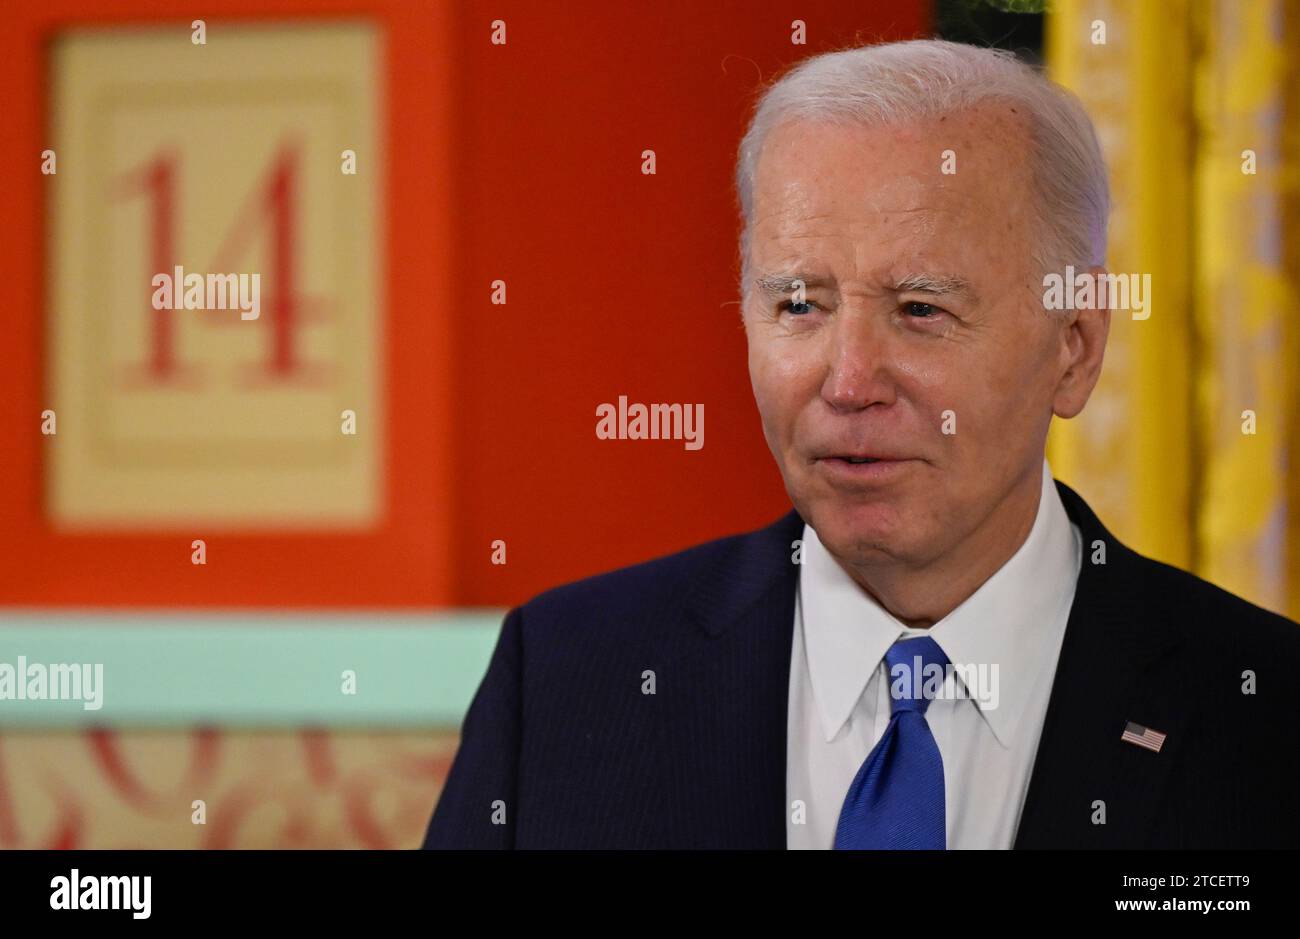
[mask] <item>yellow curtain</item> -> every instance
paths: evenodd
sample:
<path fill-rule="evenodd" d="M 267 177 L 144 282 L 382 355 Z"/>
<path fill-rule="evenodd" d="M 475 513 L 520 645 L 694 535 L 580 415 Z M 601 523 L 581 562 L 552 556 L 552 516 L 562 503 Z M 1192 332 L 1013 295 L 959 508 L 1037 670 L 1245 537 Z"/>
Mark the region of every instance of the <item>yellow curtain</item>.
<path fill-rule="evenodd" d="M 1115 310 L 1103 376 L 1089 406 L 1075 421 L 1054 421 L 1047 454 L 1056 475 L 1080 490 L 1116 535 L 1143 554 L 1186 568 L 1269 609 L 1300 618 L 1300 464 L 1300 328 L 1296 289 L 1300 255 L 1300 147 L 1296 55 L 1300 50 L 1300 0 L 1169 0 L 1135 3 L 1118 0 L 1057 0 L 1047 18 L 1047 57 L 1051 75 L 1079 96 L 1095 120 L 1110 169 L 1113 201 L 1108 266 L 1113 273 L 1151 274 L 1150 316 L 1143 320 Z"/>

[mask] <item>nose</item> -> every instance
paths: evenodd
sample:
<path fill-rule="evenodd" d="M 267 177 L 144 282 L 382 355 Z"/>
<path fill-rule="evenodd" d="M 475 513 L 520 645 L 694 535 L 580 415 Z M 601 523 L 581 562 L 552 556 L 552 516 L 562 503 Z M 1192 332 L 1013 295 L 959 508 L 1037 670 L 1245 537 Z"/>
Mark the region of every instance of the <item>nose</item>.
<path fill-rule="evenodd" d="M 836 318 L 832 324 L 827 349 L 827 373 L 821 389 L 821 397 L 834 410 L 844 412 L 863 410 L 874 404 L 891 404 L 895 398 L 896 390 L 886 338 L 880 334 L 878 325 L 871 322 L 866 315 L 850 313 Z"/>

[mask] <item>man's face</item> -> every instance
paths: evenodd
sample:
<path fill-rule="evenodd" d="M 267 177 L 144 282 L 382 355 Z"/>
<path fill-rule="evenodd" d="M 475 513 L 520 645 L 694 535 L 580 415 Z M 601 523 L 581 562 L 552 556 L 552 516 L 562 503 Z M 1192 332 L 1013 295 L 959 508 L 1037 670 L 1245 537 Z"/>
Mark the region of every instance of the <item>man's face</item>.
<path fill-rule="evenodd" d="M 882 128 L 844 127 L 802 120 L 781 125 L 769 134 L 756 171 L 751 270 L 744 306 L 751 379 L 765 434 L 795 507 L 837 558 L 867 565 L 892 560 L 920 566 L 942 556 L 981 526 L 1000 524 L 996 508 L 1031 473 L 1036 493 L 1054 393 L 1063 369 L 1062 327 L 1042 309 L 1042 275 L 1030 260 L 1035 228 L 1026 125 L 1007 105 L 986 105 L 940 118 Z M 805 304 L 799 304 L 783 277 L 803 279 Z M 942 173 L 949 149 L 955 156 L 955 174 Z M 754 284 L 764 275 L 772 278 L 766 290 Z M 874 464 L 849 462 L 864 457 L 882 458 Z"/>

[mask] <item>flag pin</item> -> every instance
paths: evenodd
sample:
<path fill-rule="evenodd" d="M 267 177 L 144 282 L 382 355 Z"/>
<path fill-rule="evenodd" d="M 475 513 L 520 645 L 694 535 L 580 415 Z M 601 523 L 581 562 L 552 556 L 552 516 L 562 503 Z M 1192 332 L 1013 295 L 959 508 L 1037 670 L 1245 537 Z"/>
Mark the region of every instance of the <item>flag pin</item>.
<path fill-rule="evenodd" d="M 1133 722 L 1128 722 L 1121 736 L 1123 740 L 1158 753 L 1161 749 L 1166 738 L 1166 734 Z"/>

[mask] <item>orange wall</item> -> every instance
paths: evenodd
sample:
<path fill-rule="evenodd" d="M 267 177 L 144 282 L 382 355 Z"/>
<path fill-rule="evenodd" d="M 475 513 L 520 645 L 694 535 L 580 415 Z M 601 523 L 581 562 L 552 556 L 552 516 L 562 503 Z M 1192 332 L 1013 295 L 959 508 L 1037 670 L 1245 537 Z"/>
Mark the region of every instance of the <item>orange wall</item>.
<path fill-rule="evenodd" d="M 457 582 L 462 603 L 515 603 L 562 580 L 605 570 L 767 522 L 790 508 L 766 445 L 751 395 L 735 291 L 737 219 L 731 182 L 735 152 L 759 79 L 808 54 L 871 36 L 908 37 L 923 26 L 922 3 L 744 2 L 565 3 L 566 16 L 541 15 L 548 3 L 472 4 L 462 23 L 460 198 L 462 284 L 433 307 L 457 329 Z M 680 442 L 597 440 L 595 406 L 621 395 L 640 402 L 701 402 L 705 404 L 704 449 L 686 452 Z M 489 10 L 510 22 L 509 46 L 496 49 L 478 40 Z M 510 285 L 508 306 L 490 306 L 486 286 L 498 276 Z M 492 567 L 487 547 L 495 537 L 508 541 L 508 565 Z M 788 26 L 797 17 L 808 22 L 809 46 L 791 46 Z M 657 151 L 658 175 L 641 176 L 639 154 L 647 147 Z"/>

